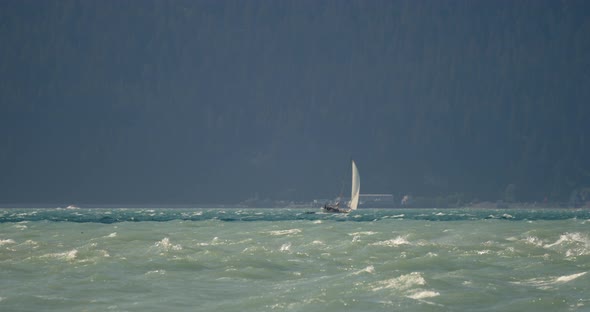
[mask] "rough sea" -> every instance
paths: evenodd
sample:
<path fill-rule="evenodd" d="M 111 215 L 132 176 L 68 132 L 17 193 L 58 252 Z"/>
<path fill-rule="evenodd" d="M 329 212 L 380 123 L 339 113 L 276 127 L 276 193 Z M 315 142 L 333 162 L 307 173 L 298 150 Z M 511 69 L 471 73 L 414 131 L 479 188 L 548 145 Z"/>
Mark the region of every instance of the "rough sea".
<path fill-rule="evenodd" d="M 313 209 L 0 209 L 0 311 L 366 311 L 590 311 L 590 211 L 565 209 L 514 210 L 458 209 L 361 209 L 349 214 L 325 214 Z"/>

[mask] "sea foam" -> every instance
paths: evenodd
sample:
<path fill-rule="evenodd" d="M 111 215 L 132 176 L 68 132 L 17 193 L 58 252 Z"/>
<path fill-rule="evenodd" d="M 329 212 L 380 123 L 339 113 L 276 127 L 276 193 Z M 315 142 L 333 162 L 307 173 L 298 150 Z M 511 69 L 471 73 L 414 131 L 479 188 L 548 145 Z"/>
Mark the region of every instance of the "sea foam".
<path fill-rule="evenodd" d="M 72 250 L 60 253 L 51 253 L 43 255 L 42 258 L 54 258 L 62 260 L 71 261 L 77 260 L 76 259 L 78 253 L 78 250 L 76 249 L 72 249 Z"/>
<path fill-rule="evenodd" d="M 380 241 L 375 243 L 370 244 L 370 245 L 375 246 L 379 246 L 396 247 L 402 245 L 409 245 L 410 243 L 406 238 L 405 236 L 398 236 L 396 238 L 384 241 Z"/>
<path fill-rule="evenodd" d="M 182 246 L 180 244 L 176 244 L 176 245 L 171 243 L 169 238 L 167 237 L 166 237 L 160 241 L 155 243 L 155 247 L 159 248 L 166 251 L 173 250 L 175 251 L 182 250 Z"/>
<path fill-rule="evenodd" d="M 439 296 L 440 294 L 439 292 L 427 290 L 420 290 L 415 292 L 412 293 L 412 294 L 405 296 L 412 299 L 424 299 Z"/>
<path fill-rule="evenodd" d="M 118 310 L 154 310 L 185 311 L 192 308 L 204 311 L 264 311 L 268 310 L 313 311 L 431 311 L 455 309 L 467 311 L 510 310 L 533 312 L 541 310 L 564 311 L 581 311 L 589 306 L 588 225 L 581 222 L 590 218 L 590 210 L 494 210 L 360 209 L 350 215 L 303 214 L 301 209 L 241 209 L 164 209 L 100 209 L 59 210 L 39 209 L 37 214 L 18 214 L 19 210 L 0 210 L 0 258 L 2 283 L 15 286 L 2 289 L 1 311 L 10 311 L 71 310 L 107 311 L 115 303 Z M 507 211 L 514 219 L 484 219 L 491 213 L 500 216 Z M 28 227 L 24 232 L 14 226 L 24 221 Z M 391 217 L 402 213 L 406 215 L 402 221 Z M 440 210 L 446 215 L 435 216 Z M 464 217 L 467 213 L 476 217 Z"/>
<path fill-rule="evenodd" d="M 290 229 L 286 230 L 282 230 L 270 231 L 269 234 L 277 236 L 284 235 L 288 235 L 297 234 L 303 232 L 299 229 Z"/>
<path fill-rule="evenodd" d="M 0 246 L 6 245 L 9 244 L 15 244 L 15 241 L 11 239 L 0 239 Z"/>
<path fill-rule="evenodd" d="M 551 244 L 547 244 L 543 246 L 544 248 L 561 250 L 563 253 L 564 249 L 566 257 L 570 257 L 581 256 L 590 254 L 590 240 L 587 236 L 583 234 L 578 232 L 568 233 L 561 234 L 558 240 Z"/>
<path fill-rule="evenodd" d="M 574 273 L 576 274 L 560 276 L 551 276 L 538 278 L 534 278 L 520 282 L 512 282 L 513 284 L 522 285 L 526 285 L 533 286 L 545 290 L 554 288 L 554 286 L 567 283 L 587 274 L 587 272 Z"/>
<path fill-rule="evenodd" d="M 420 272 L 411 272 L 413 273 L 403 275 L 390 279 L 377 282 L 375 286 L 372 290 L 377 291 L 385 289 L 389 289 L 406 290 L 412 288 L 416 286 L 421 286 L 426 284 L 425 280 Z"/>

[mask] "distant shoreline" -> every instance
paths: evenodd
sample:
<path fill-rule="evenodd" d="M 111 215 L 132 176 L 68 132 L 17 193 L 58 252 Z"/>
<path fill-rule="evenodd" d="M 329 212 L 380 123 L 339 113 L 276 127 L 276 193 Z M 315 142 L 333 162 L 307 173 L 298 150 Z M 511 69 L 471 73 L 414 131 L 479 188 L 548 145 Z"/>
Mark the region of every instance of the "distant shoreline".
<path fill-rule="evenodd" d="M 184 205 L 172 204 L 168 205 L 164 204 L 128 204 L 124 205 L 106 204 L 91 204 L 72 207 L 48 204 L 0 204 L 0 209 L 102 209 L 194 209 L 285 209 L 308 210 L 319 210 L 322 208 L 309 206 L 309 207 L 302 206 L 290 207 L 246 207 L 239 205 L 228 205 L 214 204 L 208 205 L 198 204 L 192 205 L 188 204 Z M 506 209 L 590 209 L 590 205 L 586 205 L 574 207 L 562 203 L 556 204 L 548 204 L 520 203 L 499 206 L 492 203 L 477 203 L 479 204 L 450 207 L 417 207 L 412 206 L 402 207 L 359 207 L 359 210 L 370 209 L 390 209 L 394 210 L 415 209 L 495 209 L 501 210 Z"/>

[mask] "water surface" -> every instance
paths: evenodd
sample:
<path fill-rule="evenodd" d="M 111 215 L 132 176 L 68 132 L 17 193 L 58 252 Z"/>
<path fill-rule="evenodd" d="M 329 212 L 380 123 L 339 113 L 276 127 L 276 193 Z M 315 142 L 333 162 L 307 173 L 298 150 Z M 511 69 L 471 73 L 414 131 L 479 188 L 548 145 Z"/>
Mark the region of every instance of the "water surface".
<path fill-rule="evenodd" d="M 590 214 L 588 210 L 547 209 L 533 210 L 437 209 L 362 209 L 350 214 L 322 214 L 310 209 L 98 209 L 0 209 L 0 311 L 187 311 L 476 311 L 590 311 Z"/>

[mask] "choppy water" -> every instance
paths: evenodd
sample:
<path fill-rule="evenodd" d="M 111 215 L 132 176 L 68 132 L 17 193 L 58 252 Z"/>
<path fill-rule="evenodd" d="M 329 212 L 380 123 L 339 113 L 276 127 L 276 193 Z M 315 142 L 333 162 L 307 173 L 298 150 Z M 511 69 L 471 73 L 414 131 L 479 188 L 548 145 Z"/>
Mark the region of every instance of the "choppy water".
<path fill-rule="evenodd" d="M 335 214 L 311 214 L 301 209 L 74 209 L 0 209 L 0 311 L 360 311 L 590 311 L 590 210 L 494 210 L 470 209 L 360 210 L 349 215 Z"/>

